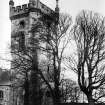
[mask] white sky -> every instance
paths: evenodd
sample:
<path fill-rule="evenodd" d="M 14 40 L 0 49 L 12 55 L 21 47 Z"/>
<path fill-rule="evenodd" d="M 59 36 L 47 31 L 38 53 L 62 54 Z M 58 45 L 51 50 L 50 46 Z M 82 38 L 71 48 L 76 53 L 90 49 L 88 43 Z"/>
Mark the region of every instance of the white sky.
<path fill-rule="evenodd" d="M 60 5 L 60 11 L 65 13 L 65 12 L 71 15 L 73 18 L 74 20 L 74 18 L 78 13 L 79 12 L 83 9 L 92 10 L 101 14 L 104 16 L 105 16 L 105 0 L 60 0 L 59 7 Z M 10 46 L 8 45 L 10 42 L 10 38 L 11 24 L 9 18 L 9 0 L 0 0 L 0 56 L 2 56 L 5 54 L 3 53 L 8 53 L 7 50 L 7 48 Z M 41 1 L 45 4 L 52 8 L 53 10 L 55 7 L 55 0 L 39 0 Z M 16 5 L 20 5 L 26 3 L 28 3 L 28 0 L 14 0 L 15 4 Z M 0 64 L 2 63 L 1 61 Z"/>
<path fill-rule="evenodd" d="M 60 4 L 60 10 L 61 12 L 65 12 L 69 14 L 74 18 L 78 13 L 80 11 L 83 9 L 94 10 L 92 11 L 98 12 L 104 16 L 105 16 L 105 0 L 58 0 L 60 1 L 59 6 Z M 9 43 L 10 37 L 10 29 L 11 27 L 10 28 L 11 23 L 10 25 L 9 14 L 9 0 L 0 0 L 0 54 L 6 47 L 7 49 L 7 43 Z M 54 9 L 55 7 L 55 0 L 41 0 L 43 3 Z M 26 3 L 28 3 L 29 0 L 14 0 L 15 4 L 16 5 L 20 5 Z"/>

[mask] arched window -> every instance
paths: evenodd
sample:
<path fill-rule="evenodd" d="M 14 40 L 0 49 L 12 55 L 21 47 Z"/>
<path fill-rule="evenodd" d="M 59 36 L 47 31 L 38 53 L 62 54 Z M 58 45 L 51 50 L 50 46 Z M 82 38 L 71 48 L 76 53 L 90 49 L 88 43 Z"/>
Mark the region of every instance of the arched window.
<path fill-rule="evenodd" d="M 20 29 L 26 28 L 25 27 L 25 23 L 23 19 L 21 22 L 20 20 L 19 26 L 20 24 Z"/>
<path fill-rule="evenodd" d="M 13 50 L 17 50 L 16 49 L 20 51 L 24 51 L 25 49 L 25 36 L 24 31 L 21 31 L 17 32 L 15 37 L 12 39 L 14 39 L 12 45 Z"/>
<path fill-rule="evenodd" d="M 3 92 L 4 91 L 0 90 L 0 100 L 4 99 L 3 98 Z"/>

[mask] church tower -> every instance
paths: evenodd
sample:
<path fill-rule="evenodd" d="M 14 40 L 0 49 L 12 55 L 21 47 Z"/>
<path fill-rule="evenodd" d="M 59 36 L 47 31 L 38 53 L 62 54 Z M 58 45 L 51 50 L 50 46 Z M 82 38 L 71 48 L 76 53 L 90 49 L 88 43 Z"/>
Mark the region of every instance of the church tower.
<path fill-rule="evenodd" d="M 41 4 L 40 0 L 29 0 L 29 3 L 27 4 L 22 5 L 18 6 L 15 7 L 14 5 L 14 1 L 12 0 L 10 0 L 9 4 L 10 8 L 10 12 L 11 28 L 11 47 L 12 45 L 20 50 L 23 50 L 25 46 L 27 46 L 29 44 L 28 41 L 29 43 L 28 39 L 30 36 L 29 32 L 32 27 L 32 25 L 36 23 L 41 16 L 43 15 L 49 18 L 49 19 L 53 19 L 54 17 L 52 16 L 56 13 L 48 7 L 42 3 Z"/>
<path fill-rule="evenodd" d="M 12 52 L 15 48 L 16 49 L 21 52 L 23 51 L 24 53 L 25 48 L 29 46 L 32 41 L 33 40 L 30 40 L 31 35 L 32 37 L 32 33 L 30 31 L 32 28 L 33 24 L 36 24 L 42 16 L 43 17 L 47 19 L 47 22 L 54 22 L 56 18 L 55 17 L 59 15 L 57 15 L 59 10 L 58 7 L 54 11 L 42 3 L 41 4 L 40 0 L 29 0 L 29 3 L 27 4 L 22 5 L 18 6 L 14 6 L 14 4 L 15 4 L 13 0 L 10 0 L 9 3 L 10 11 L 9 15 L 11 22 L 11 50 Z M 13 55 L 12 54 L 12 59 L 15 60 L 15 56 Z M 12 62 L 11 64 L 11 68 L 13 66 Z M 14 103 L 11 105 L 15 105 Z M 44 21 L 43 18 L 42 21 Z M 16 99 L 11 99 L 14 100 Z"/>

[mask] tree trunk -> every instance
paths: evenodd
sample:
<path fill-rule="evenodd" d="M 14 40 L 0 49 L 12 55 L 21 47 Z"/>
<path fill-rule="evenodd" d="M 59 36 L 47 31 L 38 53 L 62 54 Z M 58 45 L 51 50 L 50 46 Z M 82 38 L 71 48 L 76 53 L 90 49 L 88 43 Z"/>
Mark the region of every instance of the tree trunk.
<path fill-rule="evenodd" d="M 59 87 L 55 87 L 54 92 L 54 94 L 52 98 L 53 98 L 53 105 L 59 105 L 60 101 L 61 103 L 60 98 L 60 92 Z"/>
<path fill-rule="evenodd" d="M 25 92 L 24 97 L 24 105 L 29 105 L 29 82 L 27 78 L 24 84 L 24 88 Z"/>
<path fill-rule="evenodd" d="M 32 67 L 30 79 L 30 93 L 31 91 L 30 96 L 30 105 L 40 105 L 39 92 L 39 87 L 40 83 L 38 73 L 38 60 L 37 56 L 38 58 L 37 53 L 37 51 L 34 47 L 33 52 L 33 58 Z"/>
<path fill-rule="evenodd" d="M 38 76 L 34 71 L 31 75 L 30 84 L 30 105 L 40 105 L 39 93 L 39 89 Z"/>
<path fill-rule="evenodd" d="M 94 105 L 94 99 L 92 97 L 92 91 L 91 93 L 87 95 L 87 97 L 89 105 Z"/>

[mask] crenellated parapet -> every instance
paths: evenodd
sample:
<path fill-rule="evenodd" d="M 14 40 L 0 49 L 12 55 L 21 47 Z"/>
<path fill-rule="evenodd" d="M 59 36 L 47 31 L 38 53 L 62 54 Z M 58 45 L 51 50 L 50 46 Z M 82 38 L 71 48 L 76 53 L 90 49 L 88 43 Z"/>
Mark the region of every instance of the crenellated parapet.
<path fill-rule="evenodd" d="M 23 14 L 28 13 L 29 8 L 29 4 L 26 4 L 22 5 L 14 7 L 14 6 L 10 8 L 10 18 L 14 17 L 15 16 Z"/>
<path fill-rule="evenodd" d="M 54 11 L 42 3 L 40 1 L 38 7 L 37 4 L 34 4 L 30 3 L 18 6 L 14 7 L 14 5 L 12 6 L 10 6 L 10 19 L 13 19 L 14 17 L 21 16 L 26 16 L 30 13 L 28 12 L 37 12 L 37 11 L 47 15 L 50 15 L 56 13 Z"/>

